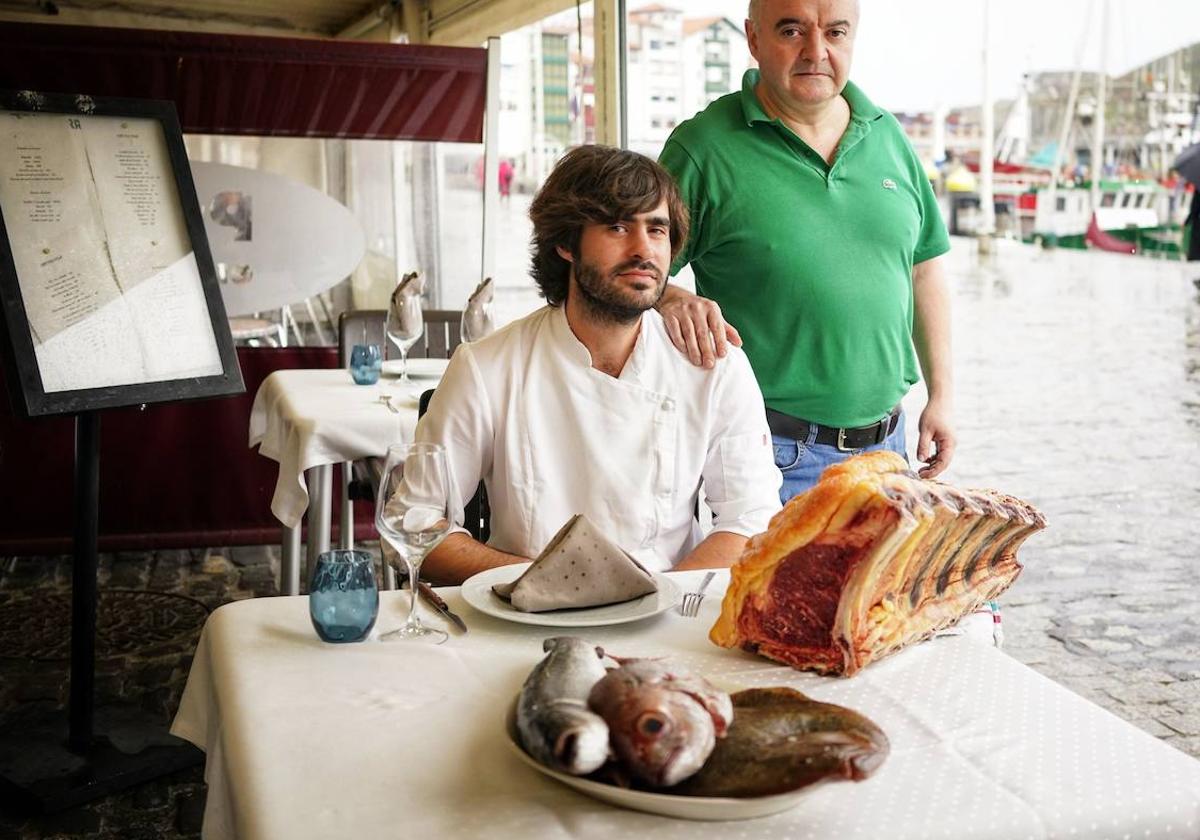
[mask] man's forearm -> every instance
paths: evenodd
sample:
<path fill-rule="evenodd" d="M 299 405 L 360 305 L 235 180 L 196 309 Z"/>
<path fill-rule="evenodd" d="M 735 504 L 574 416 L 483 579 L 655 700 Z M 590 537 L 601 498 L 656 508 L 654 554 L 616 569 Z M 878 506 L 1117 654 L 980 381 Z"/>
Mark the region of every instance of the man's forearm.
<path fill-rule="evenodd" d="M 437 585 L 458 585 L 478 572 L 508 564 L 528 562 L 529 558 L 514 555 L 491 548 L 464 533 L 456 533 L 450 535 L 431 552 L 422 565 L 421 574 Z"/>
<path fill-rule="evenodd" d="M 727 568 L 740 557 L 747 541 L 746 537 L 726 531 L 713 531 L 678 564 L 674 567 L 674 571 L 708 568 Z"/>
<path fill-rule="evenodd" d="M 913 270 L 913 285 L 915 310 L 914 329 L 914 345 L 931 401 L 951 402 L 953 398 L 953 382 L 951 361 L 950 297 L 941 259 L 935 258 L 916 265 Z"/>

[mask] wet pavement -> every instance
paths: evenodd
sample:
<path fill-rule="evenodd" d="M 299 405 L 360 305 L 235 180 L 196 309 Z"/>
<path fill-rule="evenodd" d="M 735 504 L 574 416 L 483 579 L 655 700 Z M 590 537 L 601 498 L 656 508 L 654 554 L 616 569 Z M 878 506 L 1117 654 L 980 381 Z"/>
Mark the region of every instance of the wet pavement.
<path fill-rule="evenodd" d="M 1200 757 L 1200 492 L 1200 295 L 1192 280 L 1200 276 L 1200 266 L 1091 252 L 1043 251 L 1002 241 L 997 255 L 983 262 L 960 240 L 948 259 L 954 291 L 954 354 L 957 389 L 958 455 L 944 479 L 963 486 L 993 487 L 1029 500 L 1044 512 L 1050 525 L 1027 542 L 1019 554 L 1026 570 L 1003 599 L 1006 650 L 1021 661 L 1187 753 Z M 915 413 L 924 402 L 920 387 L 905 402 Z"/>
<path fill-rule="evenodd" d="M 962 486 L 992 487 L 1026 499 L 1044 511 L 1050 526 L 1025 544 L 1020 553 L 1026 571 L 1003 599 L 1006 649 L 1012 656 L 1187 753 L 1200 757 L 1200 476 L 1200 298 L 1192 280 L 1200 266 L 1083 252 L 1043 251 L 1002 241 L 997 256 L 980 262 L 970 241 L 957 240 L 948 261 L 953 289 L 959 449 L 946 479 Z M 0 813 L 0 839 L 39 837 L 197 837 L 203 805 L 202 769 L 195 768 L 51 818 L 27 819 Z M 100 586 L 186 595 L 210 609 L 233 599 L 276 594 L 277 546 L 105 555 Z M 174 649 L 99 657 L 98 689 L 102 697 L 121 697 L 169 717 L 184 683 L 196 636 L 182 629 Z M 6 657 L 0 647 L 0 718 L 7 719 L 61 702 L 66 695 L 62 660 Z M 32 599 L 69 591 L 69 558 L 0 558 L 0 615 L 18 614 Z M 527 311 L 538 303 L 530 291 L 500 282 L 499 310 Z M 516 230 L 507 261 L 523 265 L 523 234 Z M 919 386 L 905 403 L 915 417 L 924 398 Z"/>

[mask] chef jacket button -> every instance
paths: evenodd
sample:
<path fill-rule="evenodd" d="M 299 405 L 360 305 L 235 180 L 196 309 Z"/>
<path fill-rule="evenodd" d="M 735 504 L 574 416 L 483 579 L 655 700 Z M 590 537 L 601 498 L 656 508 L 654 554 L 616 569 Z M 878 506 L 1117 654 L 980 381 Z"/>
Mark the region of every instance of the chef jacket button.
<path fill-rule="evenodd" d="M 662 410 L 670 412 L 674 410 L 674 402 L 671 398 L 667 398 L 663 401 L 661 406 Z"/>

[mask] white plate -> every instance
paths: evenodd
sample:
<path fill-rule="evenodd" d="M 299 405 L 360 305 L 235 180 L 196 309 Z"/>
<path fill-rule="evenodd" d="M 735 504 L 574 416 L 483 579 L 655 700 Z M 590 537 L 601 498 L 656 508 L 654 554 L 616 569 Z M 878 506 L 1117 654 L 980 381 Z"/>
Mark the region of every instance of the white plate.
<path fill-rule="evenodd" d="M 536 770 L 587 795 L 616 806 L 671 817 L 703 821 L 725 821 L 758 818 L 781 812 L 795 806 L 805 794 L 819 784 L 776 795 L 743 798 L 687 796 L 632 790 L 556 771 L 541 764 L 526 753 L 519 743 L 516 728 L 516 700 L 509 708 L 506 720 L 507 744 L 520 760 Z"/>
<path fill-rule="evenodd" d="M 533 625 L 563 627 L 590 627 L 626 623 L 654 616 L 675 606 L 681 600 L 681 590 L 675 582 L 665 575 L 652 572 L 658 591 L 634 600 L 617 604 L 587 608 L 531 613 L 518 610 L 493 593 L 492 585 L 514 581 L 532 564 L 524 563 L 503 566 L 483 571 L 466 580 L 461 587 L 461 595 L 471 606 L 483 613 L 514 622 Z"/>
<path fill-rule="evenodd" d="M 425 358 L 417 358 L 407 360 L 409 378 L 435 379 L 440 378 L 444 374 L 449 361 L 445 359 Z M 382 367 L 382 373 L 389 376 L 400 376 L 402 368 L 401 360 L 394 359 L 383 362 Z"/>

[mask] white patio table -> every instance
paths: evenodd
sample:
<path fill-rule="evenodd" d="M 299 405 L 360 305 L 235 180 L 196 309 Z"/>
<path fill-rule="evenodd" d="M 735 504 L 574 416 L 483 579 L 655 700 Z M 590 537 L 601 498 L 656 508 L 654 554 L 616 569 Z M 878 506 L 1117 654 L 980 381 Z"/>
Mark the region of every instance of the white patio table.
<path fill-rule="evenodd" d="M 817 698 L 856 708 L 880 724 L 891 741 L 891 754 L 873 777 L 861 783 L 836 783 L 813 788 L 788 812 L 739 823 L 700 823 L 625 810 L 592 799 L 534 771 L 513 754 L 504 725 L 506 710 L 554 629 L 517 625 L 475 612 L 452 587 L 441 593 L 471 628 L 440 646 L 402 641 L 333 645 L 319 642 L 310 624 L 305 597 L 257 599 L 221 606 L 206 624 L 172 732 L 206 750 L 208 791 L 204 828 L 205 838 L 456 837 L 614 838 L 887 838 L 891 840 L 1169 837 L 1200 838 L 1200 764 L 990 647 L 966 636 L 936 638 L 877 663 L 849 680 L 803 674 L 741 652 L 718 649 L 707 640 L 728 574 L 721 574 L 696 620 L 671 612 L 635 623 L 576 632 L 622 656 L 667 656 L 727 685 L 791 685 Z M 402 593 L 383 593 L 377 633 L 402 622 Z M 699 573 L 682 573 L 680 585 L 693 587 Z"/>
<path fill-rule="evenodd" d="M 332 511 L 332 465 L 386 453 L 388 445 L 411 440 L 417 421 L 417 395 L 421 389 L 435 387 L 441 375 L 415 379 L 406 389 L 396 378 L 384 377 L 375 385 L 357 386 L 345 369 L 297 369 L 276 371 L 265 379 L 256 393 L 249 424 L 249 446 L 258 445 L 260 454 L 279 462 L 279 473 L 270 508 L 282 524 L 280 591 L 287 595 L 300 592 L 299 556 L 302 518 L 308 513 L 309 531 L 306 554 L 309 570 L 320 553 L 329 549 Z M 347 476 L 342 477 L 342 548 L 351 546 L 353 523 L 347 492 Z M 444 369 L 444 361 L 420 360 L 425 364 Z M 379 398 L 389 394 L 391 408 Z"/>

